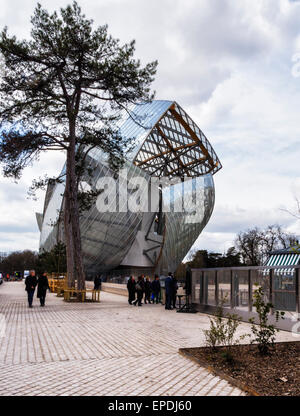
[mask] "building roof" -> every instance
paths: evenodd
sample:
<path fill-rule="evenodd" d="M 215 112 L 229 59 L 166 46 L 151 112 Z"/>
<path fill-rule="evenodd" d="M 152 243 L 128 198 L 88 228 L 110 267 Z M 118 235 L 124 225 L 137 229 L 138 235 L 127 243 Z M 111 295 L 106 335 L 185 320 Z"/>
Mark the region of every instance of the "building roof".
<path fill-rule="evenodd" d="M 134 138 L 135 145 L 129 157 L 133 162 L 137 166 L 144 170 L 152 176 L 166 176 L 170 177 L 177 176 L 182 176 L 195 177 L 205 175 L 209 173 L 213 174 L 220 170 L 222 166 L 214 150 L 205 135 L 187 114 L 176 102 L 156 100 L 150 103 L 133 105 L 130 110 L 123 113 L 120 124 L 120 134 L 126 138 Z"/>
<path fill-rule="evenodd" d="M 291 247 L 287 247 L 289 248 L 275 250 L 270 253 L 270 255 L 285 254 L 295 254 L 299 253 L 300 255 L 300 246 L 293 246 Z"/>
<path fill-rule="evenodd" d="M 272 252 L 267 262 L 266 266 L 295 266 L 300 264 L 300 248 L 296 246 L 294 247 L 290 247 L 286 249 L 276 250 Z M 276 275 L 288 274 L 293 274 L 295 269 L 287 269 L 282 268 L 274 270 Z M 270 269 L 265 269 L 264 274 L 268 273 Z"/>

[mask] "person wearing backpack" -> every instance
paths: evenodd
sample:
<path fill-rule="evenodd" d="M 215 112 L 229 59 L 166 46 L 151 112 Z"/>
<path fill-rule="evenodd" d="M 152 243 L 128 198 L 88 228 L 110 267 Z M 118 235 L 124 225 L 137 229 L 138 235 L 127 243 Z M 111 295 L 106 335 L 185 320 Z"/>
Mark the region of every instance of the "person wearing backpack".
<path fill-rule="evenodd" d="M 135 307 L 137 303 L 139 305 L 137 306 L 142 306 L 142 304 L 141 302 L 143 298 L 143 294 L 145 290 L 145 283 L 142 276 L 139 276 L 135 286 L 135 289 L 137 294 L 137 298 L 133 303 L 133 304 Z"/>

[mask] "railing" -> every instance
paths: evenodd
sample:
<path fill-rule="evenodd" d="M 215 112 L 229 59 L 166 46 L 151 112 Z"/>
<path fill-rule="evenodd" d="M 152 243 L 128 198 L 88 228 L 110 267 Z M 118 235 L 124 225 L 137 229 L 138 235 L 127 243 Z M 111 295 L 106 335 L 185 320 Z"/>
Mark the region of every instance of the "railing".
<path fill-rule="evenodd" d="M 255 284 L 261 286 L 265 294 L 265 300 L 271 302 L 274 306 L 273 315 L 275 310 L 286 311 L 286 317 L 294 321 L 300 318 L 299 272 L 300 266 L 265 266 L 263 267 L 243 267 L 221 268 L 199 269 L 192 269 L 192 302 L 202 307 L 216 307 L 219 303 L 220 299 L 223 299 L 224 307 L 238 312 L 246 317 L 250 315 L 253 311 L 253 293 L 256 288 Z"/>

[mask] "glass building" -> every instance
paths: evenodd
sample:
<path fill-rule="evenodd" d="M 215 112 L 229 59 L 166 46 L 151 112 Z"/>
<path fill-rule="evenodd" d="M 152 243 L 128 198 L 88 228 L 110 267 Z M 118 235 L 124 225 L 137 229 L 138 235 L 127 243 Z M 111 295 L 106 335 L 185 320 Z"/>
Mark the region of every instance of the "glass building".
<path fill-rule="evenodd" d="M 83 258 L 86 274 L 104 273 L 116 268 L 135 269 L 144 269 L 161 274 L 171 271 L 175 271 L 207 223 L 212 213 L 214 205 L 214 188 L 213 175 L 221 168 L 221 164 L 211 145 L 201 130 L 176 102 L 156 100 L 150 103 L 133 105 L 128 112 L 122 113 L 118 123 L 119 133 L 126 138 L 133 138 L 133 145 L 117 178 L 114 172 L 110 169 L 107 155 L 100 149 L 91 149 L 87 160 L 93 176 L 86 177 L 79 185 L 84 189 L 101 189 L 102 191 L 97 200 L 89 210 L 82 213 L 80 219 Z M 53 182 L 49 184 L 46 192 L 43 213 L 36 214 L 40 232 L 40 249 L 50 250 L 57 242 L 64 240 L 63 220 L 62 222 L 64 183 Z"/>

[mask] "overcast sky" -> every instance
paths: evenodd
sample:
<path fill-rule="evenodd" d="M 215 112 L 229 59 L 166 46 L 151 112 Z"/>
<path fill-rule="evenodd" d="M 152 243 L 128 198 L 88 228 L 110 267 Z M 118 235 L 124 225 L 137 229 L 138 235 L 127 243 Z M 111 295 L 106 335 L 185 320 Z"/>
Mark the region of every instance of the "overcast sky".
<path fill-rule="evenodd" d="M 78 0 L 86 16 L 93 19 L 96 26 L 108 23 L 110 33 L 124 42 L 136 39 L 136 56 L 144 63 L 158 59 L 159 65 L 154 88 L 157 92 L 156 99 L 176 100 L 202 129 L 210 141 L 222 163 L 223 169 L 214 176 L 216 191 L 215 209 L 209 223 L 195 244 L 199 248 L 222 252 L 232 245 L 234 237 L 238 232 L 256 226 L 262 227 L 277 223 L 289 231 L 300 234 L 300 222 L 281 209 L 287 208 L 295 211 L 295 197 L 300 197 L 300 116 L 300 78 L 298 74 L 297 61 L 300 57 L 300 2 L 283 0 Z M 0 176 L 0 251 L 38 249 L 39 235 L 34 213 L 42 211 L 43 195 L 36 201 L 26 199 L 28 189 L 33 178 L 44 174 L 55 175 L 61 168 L 63 157 L 56 154 L 43 156 L 38 164 L 26 170 L 21 181 L 17 184 Z M 29 36 L 31 16 L 36 4 L 35 0 L 1 0 L 0 15 L 0 27 L 8 26 L 9 32 L 23 38 Z M 40 0 L 41 5 L 52 11 L 71 2 L 62 0 Z"/>

